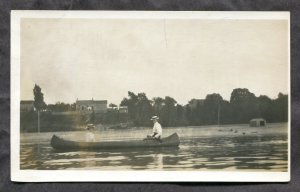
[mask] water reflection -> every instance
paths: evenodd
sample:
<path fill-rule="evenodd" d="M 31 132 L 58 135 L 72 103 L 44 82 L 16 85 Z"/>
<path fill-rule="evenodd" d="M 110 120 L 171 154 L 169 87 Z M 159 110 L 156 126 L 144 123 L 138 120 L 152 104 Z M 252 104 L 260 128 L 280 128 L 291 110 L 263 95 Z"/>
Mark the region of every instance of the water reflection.
<path fill-rule="evenodd" d="M 232 171 L 236 170 L 241 171 L 287 171 L 287 160 L 288 156 L 287 147 L 287 133 L 260 134 L 232 135 L 226 136 L 222 135 L 218 136 L 203 136 L 200 131 L 199 134 L 194 134 L 190 136 L 181 137 L 181 141 L 180 148 L 148 149 L 111 150 L 109 151 L 78 151 L 66 152 L 56 151 L 45 141 L 40 144 L 40 153 L 38 153 L 38 145 L 34 143 L 24 142 L 21 145 L 21 169 L 41 169 L 45 170 L 74 169 L 105 170 L 215 170 Z"/>
<path fill-rule="evenodd" d="M 155 169 L 162 170 L 163 170 L 163 154 L 159 153 L 161 154 L 155 154 L 154 157 L 154 166 L 157 168 Z"/>

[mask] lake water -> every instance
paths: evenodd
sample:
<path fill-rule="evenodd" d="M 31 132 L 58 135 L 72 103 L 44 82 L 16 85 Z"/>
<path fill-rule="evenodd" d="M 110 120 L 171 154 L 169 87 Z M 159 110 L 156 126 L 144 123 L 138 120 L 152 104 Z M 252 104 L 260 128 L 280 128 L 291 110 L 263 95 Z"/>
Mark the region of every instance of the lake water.
<path fill-rule="evenodd" d="M 165 137 L 177 131 L 180 138 L 180 145 L 178 149 L 146 150 L 139 150 L 135 149 L 112 151 L 90 151 L 56 152 L 50 145 L 50 140 L 53 134 L 55 134 L 64 138 L 79 141 L 84 140 L 85 136 L 85 131 L 70 132 L 42 133 L 21 133 L 20 159 L 21 169 L 58 170 L 76 169 L 89 170 L 181 170 L 250 171 L 278 171 L 283 172 L 287 171 L 288 159 L 288 148 L 287 125 L 285 122 L 280 124 L 269 124 L 265 127 L 259 128 L 252 128 L 247 125 L 213 126 L 172 128 L 167 128 L 162 132 Z M 146 135 L 151 133 L 151 128 L 147 129 L 136 129 L 125 130 L 102 130 L 96 132 L 96 140 L 102 141 L 115 140 L 136 140 L 144 138 Z"/>

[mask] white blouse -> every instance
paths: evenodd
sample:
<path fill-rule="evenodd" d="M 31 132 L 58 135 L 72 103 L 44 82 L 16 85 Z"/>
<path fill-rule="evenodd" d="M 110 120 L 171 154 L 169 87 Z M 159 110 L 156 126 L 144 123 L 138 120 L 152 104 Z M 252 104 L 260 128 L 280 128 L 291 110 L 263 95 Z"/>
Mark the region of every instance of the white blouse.
<path fill-rule="evenodd" d="M 95 142 L 95 137 L 94 133 L 91 132 L 87 132 L 86 135 L 86 142 Z"/>
<path fill-rule="evenodd" d="M 153 127 L 153 133 L 158 133 L 154 136 L 162 136 L 162 129 L 161 125 L 157 122 L 156 121 Z"/>

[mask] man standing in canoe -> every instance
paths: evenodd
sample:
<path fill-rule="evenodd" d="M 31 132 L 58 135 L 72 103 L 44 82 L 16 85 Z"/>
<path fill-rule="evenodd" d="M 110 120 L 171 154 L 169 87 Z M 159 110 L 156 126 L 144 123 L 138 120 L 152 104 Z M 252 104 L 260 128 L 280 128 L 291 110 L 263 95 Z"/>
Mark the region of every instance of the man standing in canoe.
<path fill-rule="evenodd" d="M 157 139 L 161 142 L 162 132 L 162 128 L 158 121 L 159 118 L 156 116 L 154 116 L 150 119 L 152 120 L 154 124 L 153 127 L 153 131 L 151 137 Z"/>

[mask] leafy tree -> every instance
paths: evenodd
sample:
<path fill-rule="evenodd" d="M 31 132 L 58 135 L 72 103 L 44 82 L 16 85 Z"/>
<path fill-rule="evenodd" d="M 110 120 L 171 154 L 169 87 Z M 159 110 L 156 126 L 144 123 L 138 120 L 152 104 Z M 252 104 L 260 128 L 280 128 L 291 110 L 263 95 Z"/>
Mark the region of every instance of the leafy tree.
<path fill-rule="evenodd" d="M 230 103 L 232 106 L 234 122 L 239 123 L 244 123 L 249 122 L 249 120 L 258 116 L 259 116 L 258 111 L 258 107 L 255 95 L 248 90 L 249 89 L 245 89 L 237 88 L 239 89 L 234 89 L 232 93 L 231 94 Z"/>
<path fill-rule="evenodd" d="M 158 97 L 154 97 L 151 102 L 144 93 L 133 94 L 135 93 L 128 91 L 128 98 L 123 99 L 120 105 L 128 107 L 129 117 L 137 126 L 146 125 L 151 125 L 149 118 L 153 115 L 158 115 L 163 126 L 203 125 L 214 124 L 223 124 L 248 123 L 250 119 L 260 117 L 264 118 L 269 122 L 286 122 L 288 118 L 288 96 L 281 93 L 280 92 L 277 99 L 273 100 L 266 96 L 261 96 L 257 97 L 247 89 L 237 88 L 232 91 L 230 101 L 224 100 L 220 94 L 215 93 L 207 95 L 205 99 L 191 99 L 187 105 L 183 106 L 179 105 L 174 98 L 167 96 L 164 98 Z"/>
<path fill-rule="evenodd" d="M 40 132 L 40 111 L 46 108 L 46 103 L 44 101 L 44 97 L 40 87 L 39 86 L 35 84 L 33 91 L 34 97 L 34 102 L 33 104 L 36 110 L 37 110 L 38 118 L 38 132 Z"/>
<path fill-rule="evenodd" d="M 243 89 L 241 88 L 237 88 L 232 91 L 230 99 L 230 103 L 235 104 L 237 103 L 238 104 L 251 101 L 251 100 L 255 99 L 255 95 L 249 91 L 249 90 L 245 88 Z"/>
<path fill-rule="evenodd" d="M 113 109 L 117 108 L 117 105 L 115 104 L 111 103 L 110 102 L 109 107 Z"/>
<path fill-rule="evenodd" d="M 54 104 L 49 104 L 47 107 L 47 109 L 55 112 L 61 112 L 72 111 L 76 110 L 76 104 L 70 104 L 72 105 L 62 102 L 57 102 L 57 103 L 53 105 Z"/>
<path fill-rule="evenodd" d="M 176 124 L 174 125 L 179 126 L 184 126 L 188 125 L 188 122 L 184 113 L 185 113 L 185 108 L 181 105 L 177 104 L 176 109 Z"/>
<path fill-rule="evenodd" d="M 187 104 L 186 106 L 185 104 L 184 111 L 185 118 L 187 121 L 188 125 L 193 125 L 194 124 L 192 118 L 192 110 L 189 104 Z"/>
<path fill-rule="evenodd" d="M 277 117 L 275 121 L 278 122 L 287 122 L 288 120 L 288 95 L 285 95 L 281 93 L 279 93 L 278 96 L 278 98 L 274 100 L 274 115 Z"/>
<path fill-rule="evenodd" d="M 76 111 L 76 103 L 72 103 L 70 106 L 70 110 L 72 111 Z"/>
<path fill-rule="evenodd" d="M 132 92 L 129 91 L 128 94 L 129 98 L 124 98 L 121 103 L 120 105 L 123 106 L 127 106 L 130 117 L 137 126 L 148 125 L 152 124 L 151 123 L 150 118 L 153 113 L 151 102 L 147 97 L 145 93 L 138 93 L 137 95 Z"/>
<path fill-rule="evenodd" d="M 153 110 L 155 115 L 160 116 L 161 116 L 161 112 L 163 107 L 165 104 L 164 99 L 160 97 L 154 97 L 152 101 L 153 101 Z"/>
<path fill-rule="evenodd" d="M 147 97 L 145 93 L 138 93 L 138 97 L 137 108 L 138 111 L 137 116 L 137 121 L 139 125 L 151 125 L 150 117 L 151 117 L 153 113 L 152 109 L 151 102 Z"/>
<path fill-rule="evenodd" d="M 265 119 L 266 119 L 267 122 L 271 122 L 275 120 L 274 118 L 273 111 L 273 103 L 272 98 L 271 100 L 268 96 L 262 95 L 258 97 L 257 100 L 259 111 L 259 116 Z"/>
<path fill-rule="evenodd" d="M 162 107 L 161 118 L 161 123 L 165 126 L 175 126 L 176 118 L 176 106 L 177 102 L 174 98 L 167 96 L 166 96 L 164 100 L 165 105 Z"/>
<path fill-rule="evenodd" d="M 205 99 L 204 101 L 204 105 L 203 106 L 204 110 L 203 114 L 205 118 L 205 124 L 218 124 L 220 119 L 220 113 L 221 107 L 223 100 L 223 98 L 218 94 L 214 93 L 212 94 L 208 94 Z"/>
<path fill-rule="evenodd" d="M 41 88 L 37 85 L 35 84 L 33 91 L 34 97 L 34 104 L 33 104 L 36 110 L 39 111 L 40 111 L 46 108 L 46 103 L 44 101 L 44 94 L 42 93 Z"/>
<path fill-rule="evenodd" d="M 220 106 L 220 116 L 219 118 L 220 124 L 230 124 L 234 123 L 233 118 L 233 114 L 231 105 L 229 101 L 223 100 Z"/>
<path fill-rule="evenodd" d="M 121 101 L 120 106 L 127 106 L 128 108 L 129 117 L 133 120 L 135 119 L 137 111 L 136 106 L 136 105 L 138 101 L 138 96 L 136 95 L 132 92 L 128 91 L 128 97 L 130 98 L 125 98 Z"/>
<path fill-rule="evenodd" d="M 188 120 L 191 125 L 200 125 L 205 124 L 204 109 L 203 107 L 204 101 L 203 99 L 191 99 L 188 103 L 188 108 L 186 109 L 190 110 L 186 112 L 190 112 Z"/>

